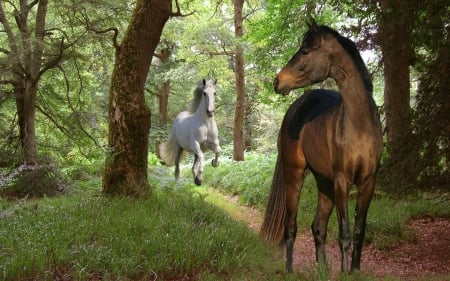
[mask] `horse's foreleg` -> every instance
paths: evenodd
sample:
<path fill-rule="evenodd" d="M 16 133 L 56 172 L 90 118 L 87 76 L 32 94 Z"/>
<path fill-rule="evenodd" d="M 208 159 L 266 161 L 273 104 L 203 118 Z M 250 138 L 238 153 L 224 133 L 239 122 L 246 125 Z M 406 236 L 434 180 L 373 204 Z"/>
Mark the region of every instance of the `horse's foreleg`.
<path fill-rule="evenodd" d="M 351 245 L 351 241 L 350 228 L 348 218 L 348 211 L 347 206 L 349 185 L 344 175 L 340 173 L 336 178 L 334 184 L 335 201 L 339 227 L 339 245 L 341 253 L 341 272 L 348 272 L 348 251 Z"/>
<path fill-rule="evenodd" d="M 355 219 L 353 240 L 354 242 L 351 269 L 352 271 L 360 269 L 360 265 L 361 253 L 365 235 L 366 221 L 367 214 L 368 210 L 374 190 L 375 186 L 375 178 L 371 178 L 366 184 L 361 186 L 358 190 L 359 194 L 357 199 L 357 203 L 355 211 Z"/>
<path fill-rule="evenodd" d="M 334 206 L 333 183 L 324 179 L 322 179 L 316 176 L 316 180 L 318 188 L 318 204 L 315 217 L 311 225 L 311 228 L 314 239 L 316 252 L 316 260 L 319 266 L 323 264 L 328 269 L 325 247 L 327 234 L 327 228 L 328 222 Z"/>
<path fill-rule="evenodd" d="M 215 153 L 215 157 L 212 161 L 211 164 L 213 167 L 217 167 L 219 166 L 219 162 L 218 157 L 219 159 L 219 153 Z"/>
<path fill-rule="evenodd" d="M 218 144 L 214 144 L 213 146 L 212 144 L 211 150 L 215 153 L 215 157 L 212 161 L 212 163 L 211 163 L 213 167 L 217 167 L 219 164 L 219 157 L 221 149 L 219 145 Z"/>

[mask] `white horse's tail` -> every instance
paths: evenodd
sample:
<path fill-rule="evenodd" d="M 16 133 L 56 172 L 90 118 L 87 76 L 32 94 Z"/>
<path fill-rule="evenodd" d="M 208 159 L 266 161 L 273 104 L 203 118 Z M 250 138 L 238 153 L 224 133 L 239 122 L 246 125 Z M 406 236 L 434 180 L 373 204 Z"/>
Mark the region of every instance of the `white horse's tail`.
<path fill-rule="evenodd" d="M 175 165 L 175 152 L 176 140 L 174 135 L 172 131 L 168 137 L 167 141 L 159 145 L 159 156 L 163 162 L 164 165 L 171 166 Z M 184 149 L 180 157 L 180 161 L 185 158 L 186 155 L 186 151 L 185 153 Z"/>

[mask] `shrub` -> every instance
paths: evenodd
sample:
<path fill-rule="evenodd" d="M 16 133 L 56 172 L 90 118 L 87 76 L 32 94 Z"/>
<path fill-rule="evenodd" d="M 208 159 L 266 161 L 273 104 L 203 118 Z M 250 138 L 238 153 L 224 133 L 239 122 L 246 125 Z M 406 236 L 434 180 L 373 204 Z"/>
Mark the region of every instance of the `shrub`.
<path fill-rule="evenodd" d="M 54 196 L 62 193 L 68 186 L 67 180 L 63 176 L 56 167 L 49 165 L 29 166 L 25 165 L 21 165 L 6 176 L 3 176 L 0 180 L 0 194 L 4 197 L 11 197 L 16 198 Z"/>

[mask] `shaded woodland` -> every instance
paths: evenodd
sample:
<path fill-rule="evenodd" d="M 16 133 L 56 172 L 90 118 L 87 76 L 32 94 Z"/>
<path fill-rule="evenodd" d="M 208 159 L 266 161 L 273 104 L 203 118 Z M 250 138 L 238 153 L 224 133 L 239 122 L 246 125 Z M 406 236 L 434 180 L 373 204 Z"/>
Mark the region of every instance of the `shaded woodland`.
<path fill-rule="evenodd" d="M 413 190 L 450 190 L 450 132 L 449 31 L 450 6 L 444 1 L 397 1 L 389 0 L 353 2 L 349 1 L 206 1 L 183 1 L 141 0 L 122 3 L 107 0 L 97 1 L 1 1 L 0 7 L 0 164 L 3 176 L 44 168 L 36 175 L 31 175 L 30 181 L 34 183 L 39 179 L 62 181 L 78 180 L 94 176 L 103 178 L 103 192 L 107 194 L 137 196 L 152 188 L 148 183 L 153 175 L 147 169 L 149 162 L 157 162 L 157 146 L 166 136 L 175 115 L 185 109 L 197 80 L 211 76 L 219 80 L 217 119 L 222 144 L 230 148 L 230 157 L 237 161 L 245 161 L 245 151 L 251 150 L 262 153 L 274 153 L 277 133 L 281 118 L 292 99 L 279 97 L 273 92 L 272 81 L 277 71 L 297 48 L 306 27 L 305 22 L 311 15 L 318 23 L 328 25 L 352 38 L 364 54 L 375 85 L 374 95 L 382 117 L 385 151 L 379 176 L 379 188 L 394 193 L 404 193 Z M 22 194 L 47 194 L 42 184 L 32 184 Z M 335 88 L 333 80 L 312 87 Z M 298 90 L 292 97 L 303 92 Z"/>

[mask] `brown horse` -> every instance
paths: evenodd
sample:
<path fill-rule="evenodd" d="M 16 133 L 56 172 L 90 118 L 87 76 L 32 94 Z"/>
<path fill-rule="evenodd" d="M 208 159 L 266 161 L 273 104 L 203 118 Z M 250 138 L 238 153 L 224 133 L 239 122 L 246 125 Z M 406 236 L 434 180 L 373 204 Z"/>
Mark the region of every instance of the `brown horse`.
<path fill-rule="evenodd" d="M 348 272 L 348 252 L 352 242 L 348 214 L 348 193 L 354 183 L 357 187 L 357 201 L 353 234 L 353 248 L 351 270 L 359 270 L 368 209 L 374 191 L 382 146 L 382 132 L 376 105 L 372 97 L 372 83 L 368 72 L 354 43 L 327 26 L 319 26 L 312 20 L 299 50 L 278 74 L 274 82 L 275 92 L 285 95 L 293 89 L 304 87 L 331 77 L 336 81 L 340 93 L 328 90 L 313 90 L 305 93 L 292 104 L 285 115 L 278 137 L 278 154 L 269 199 L 261 232 L 262 238 L 286 244 L 286 270 L 292 272 L 293 247 L 297 230 L 297 210 L 302 186 L 306 171 L 310 170 L 315 178 L 318 189 L 318 204 L 316 214 L 311 227 L 315 243 L 317 262 L 326 264 L 325 244 L 329 219 L 335 204 L 339 227 L 339 245 L 341 253 L 341 271 Z"/>

